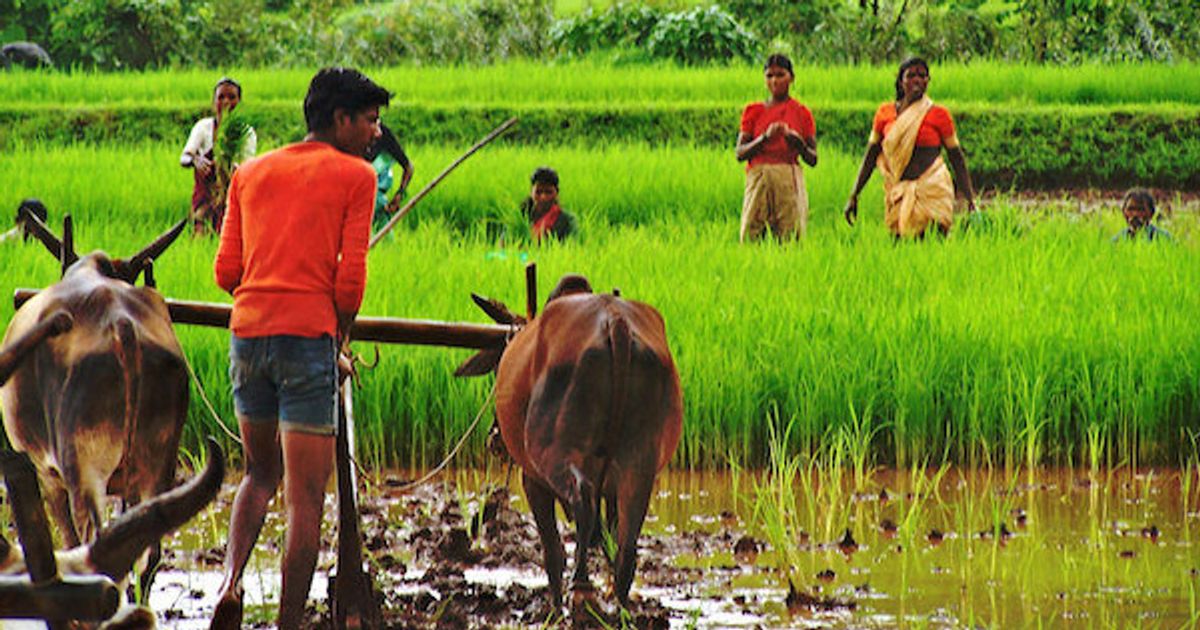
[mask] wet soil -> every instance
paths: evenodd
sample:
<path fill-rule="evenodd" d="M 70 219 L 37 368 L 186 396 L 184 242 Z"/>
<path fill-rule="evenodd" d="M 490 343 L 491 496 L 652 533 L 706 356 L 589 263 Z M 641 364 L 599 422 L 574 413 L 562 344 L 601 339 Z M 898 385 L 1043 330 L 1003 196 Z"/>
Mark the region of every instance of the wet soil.
<path fill-rule="evenodd" d="M 611 570 L 602 552 L 593 551 L 589 568 L 596 590 L 587 607 L 555 608 L 550 602 L 537 534 L 517 484 L 502 485 L 503 475 L 460 474 L 410 490 L 404 489 L 402 475 L 384 476 L 363 485 L 361 502 L 364 550 L 387 628 L 566 628 L 891 627 L 914 624 L 933 627 L 1059 625 L 1186 624 L 1195 612 L 1187 593 L 1200 590 L 1200 566 L 1192 549 L 1200 524 L 1196 484 L 1182 486 L 1179 472 L 1097 476 L 1071 471 L 1050 472 L 1035 480 L 950 473 L 934 487 L 915 485 L 906 473 L 886 471 L 875 475 L 869 488 L 845 491 L 836 504 L 800 505 L 802 518 L 785 540 L 771 537 L 754 519 L 753 480 L 734 480 L 727 474 L 669 473 L 662 478 L 642 536 L 631 609 L 619 611 L 609 590 Z M 225 488 L 215 508 L 169 544 L 166 569 L 157 582 L 155 606 L 165 628 L 207 628 L 223 559 L 224 532 L 233 486 Z M 269 519 L 247 576 L 247 627 L 268 627 L 275 614 L 282 531 L 276 510 Z M 311 626 L 331 627 L 328 601 L 336 575 L 336 509 L 330 496 L 323 553 L 311 593 Z M 572 569 L 574 542 L 570 525 L 560 516 L 559 526 L 567 546 L 567 583 Z"/>

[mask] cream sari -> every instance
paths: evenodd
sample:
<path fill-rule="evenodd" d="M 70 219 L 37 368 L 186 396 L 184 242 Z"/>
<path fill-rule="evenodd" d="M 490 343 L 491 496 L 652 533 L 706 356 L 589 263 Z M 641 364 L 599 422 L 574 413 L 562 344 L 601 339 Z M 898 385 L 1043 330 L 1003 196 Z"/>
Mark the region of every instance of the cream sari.
<path fill-rule="evenodd" d="M 949 230 L 953 218 L 954 186 L 948 169 L 940 155 L 916 180 L 901 180 L 902 176 L 912 157 L 920 124 L 934 104 L 926 95 L 922 100 L 911 105 L 900 114 L 882 142 L 882 151 L 878 159 L 877 166 L 884 176 L 885 202 L 886 206 L 885 219 L 888 228 L 895 236 L 912 236 L 922 234 L 932 221 Z"/>

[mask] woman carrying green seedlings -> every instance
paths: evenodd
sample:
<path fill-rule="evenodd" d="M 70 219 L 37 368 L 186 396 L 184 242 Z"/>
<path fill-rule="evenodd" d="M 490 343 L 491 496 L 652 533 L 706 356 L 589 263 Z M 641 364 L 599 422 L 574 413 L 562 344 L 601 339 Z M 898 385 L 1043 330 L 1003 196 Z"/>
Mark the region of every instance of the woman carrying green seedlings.
<path fill-rule="evenodd" d="M 976 211 L 972 186 L 964 155 L 949 110 L 935 104 L 926 94 L 930 76 L 927 63 L 919 58 L 910 58 L 901 64 L 895 84 L 896 101 L 883 103 L 876 112 L 868 147 L 844 213 L 847 222 L 853 226 L 858 212 L 858 196 L 877 164 L 884 176 L 885 220 L 888 228 L 895 237 L 923 237 L 930 224 L 935 224 L 942 234 L 948 233 L 952 223 L 956 181 L 967 202 L 969 211 Z M 940 156 L 944 147 L 954 171 L 954 181 Z"/>
<path fill-rule="evenodd" d="M 780 240 L 803 236 L 806 230 L 809 207 L 803 172 L 797 161 L 801 159 L 812 168 L 817 165 L 817 155 L 814 119 L 809 109 L 791 97 L 789 93 L 794 77 L 792 62 L 783 54 L 774 54 L 768 58 L 764 67 L 765 82 L 769 93 L 768 100 L 748 104 L 743 111 L 736 149 L 738 161 L 748 161 L 740 233 L 741 241 L 759 239 L 767 227 Z"/>
<path fill-rule="evenodd" d="M 225 209 L 225 188 L 232 173 L 221 173 L 216 163 L 214 148 L 222 119 L 235 109 L 239 103 L 242 95 L 241 85 L 232 78 L 222 77 L 214 87 L 213 102 L 214 116 L 203 118 L 194 125 L 180 157 L 180 166 L 194 169 L 194 181 L 191 216 L 196 235 L 206 234 L 209 230 L 219 235 Z M 253 128 L 247 127 L 243 139 L 238 162 L 254 156 L 256 152 L 256 136 Z"/>

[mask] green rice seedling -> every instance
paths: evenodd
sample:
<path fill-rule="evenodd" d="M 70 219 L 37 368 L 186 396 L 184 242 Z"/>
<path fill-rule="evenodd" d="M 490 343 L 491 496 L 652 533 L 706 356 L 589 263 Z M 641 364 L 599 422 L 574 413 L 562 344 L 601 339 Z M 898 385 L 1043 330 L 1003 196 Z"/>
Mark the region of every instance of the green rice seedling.
<path fill-rule="evenodd" d="M 805 563 L 800 549 L 798 536 L 802 530 L 798 516 L 799 497 L 794 493 L 797 480 L 805 487 L 803 478 L 807 471 L 803 470 L 801 457 L 787 452 L 788 434 L 796 424 L 789 422 L 786 427 L 779 427 L 780 422 L 776 418 L 769 418 L 769 446 L 771 455 L 761 482 L 754 481 L 754 507 L 751 521 L 759 527 L 774 551 L 775 568 L 782 576 L 784 584 L 796 581 L 802 574 L 801 565 L 805 566 L 805 573 L 812 563 Z"/>
<path fill-rule="evenodd" d="M 936 499 L 941 484 L 945 476 L 950 469 L 948 465 L 942 464 L 930 475 L 928 471 L 930 466 L 927 462 L 914 462 L 909 468 L 907 476 L 909 483 L 908 491 L 898 498 L 898 508 L 897 531 L 908 547 L 912 547 L 918 537 L 926 533 L 920 530 L 925 523 L 924 519 L 927 514 L 927 506 Z"/>
<path fill-rule="evenodd" d="M 840 223 L 840 208 L 854 172 L 855 157 L 829 152 L 810 181 L 813 227 L 802 244 L 736 243 L 741 172 L 725 151 L 614 145 L 605 147 L 504 148 L 438 189 L 407 225 L 373 251 L 363 314 L 479 322 L 468 295 L 472 290 L 520 304 L 522 259 L 537 260 L 544 287 L 566 271 L 587 273 L 598 288 L 620 287 L 624 295 L 654 304 L 663 313 L 685 393 L 687 420 L 676 463 L 683 466 L 761 465 L 769 459 L 767 414 L 793 420 L 788 448 L 822 454 L 819 493 L 830 493 L 833 457 L 861 483 L 872 466 L 994 458 L 1006 466 L 1074 462 L 1083 443 L 1088 458 L 1112 464 L 1179 462 L 1200 383 L 1188 367 L 1200 350 L 1189 324 L 1200 303 L 1200 273 L 1193 242 L 1181 237 L 1174 247 L 1115 246 L 1108 240 L 1122 222 L 1114 211 L 1082 215 L 1048 214 L 1022 234 L 953 234 L 946 240 L 893 243 L 882 226 L 881 202 L 864 200 L 861 224 L 852 230 Z M 149 144 L 122 148 L 26 147 L 0 157 L 0 180 L 22 185 L 0 189 L 0 207 L 35 193 L 47 201 L 55 225 L 68 208 L 74 215 L 80 248 L 101 248 L 118 255 L 135 250 L 187 212 L 188 173 L 174 165 L 177 147 Z M 379 367 L 365 375 L 355 396 L 359 455 L 373 466 L 418 465 L 439 461 L 487 401 L 489 380 L 455 380 L 449 375 L 466 351 L 383 345 Z M 585 239 L 537 246 L 514 239 L 501 246 L 485 227 L 489 216 L 525 195 L 527 171 L 546 158 L 578 174 L 563 184 L 564 204 L 584 216 Z M 204 434 L 236 429 L 228 394 L 227 331 L 180 326 L 177 333 L 198 380 L 217 412 L 215 419 L 195 395 L 183 442 L 196 448 Z M 160 291 L 172 298 L 229 303 L 211 279 L 215 240 L 182 239 L 156 263 Z M 1 291 L 46 286 L 58 279 L 58 265 L 34 242 L 0 247 Z M 437 164 L 455 153 L 450 147 L 413 147 L 414 162 Z M 483 458 L 483 435 L 472 435 L 462 461 L 476 464 Z M 13 306 L 5 302 L 0 315 L 9 320 Z M 1176 216 L 1174 222 L 1186 226 L 1196 218 Z M 592 178 L 598 167 L 616 175 Z"/>
<path fill-rule="evenodd" d="M 874 467 L 872 444 L 875 437 L 884 427 L 884 425 L 872 425 L 872 416 L 870 402 L 861 414 L 855 412 L 853 403 L 850 408 L 850 423 L 838 428 L 838 439 L 843 443 L 852 463 L 855 492 L 861 492 L 865 490 L 874 472 Z"/>
<path fill-rule="evenodd" d="M 1099 424 L 1089 424 L 1086 429 L 1086 434 L 1088 470 L 1090 477 L 1094 482 L 1099 479 L 1100 465 L 1104 449 L 1105 440 L 1103 430 Z"/>
<path fill-rule="evenodd" d="M 600 103 L 618 105 L 667 102 L 698 103 L 724 102 L 739 106 L 764 95 L 761 68 L 756 65 L 681 68 L 672 64 L 614 65 L 593 60 L 558 63 L 515 61 L 479 67 L 406 66 L 366 69 L 369 75 L 397 95 L 395 107 L 408 103 L 557 104 Z M 975 101 L 1018 105 L 1074 103 L 1096 104 L 1173 103 L 1192 104 L 1200 100 L 1200 65 L 1190 62 L 1168 64 L 1086 64 L 1078 67 L 975 61 L 969 64 L 940 64 L 933 68 L 934 97 L 952 103 Z M 43 73 L 15 73 L 0 85 L 0 102 L 42 104 L 76 107 L 122 104 L 164 107 L 184 103 L 194 105 L 197 114 L 207 110 L 214 80 L 220 74 L 206 69 L 105 73 L 82 71 Z M 797 65 L 794 95 L 804 102 L 878 102 L 886 99 L 895 78 L 895 66 Z M 223 72 L 237 77 L 245 87 L 245 104 L 281 101 L 299 102 L 315 69 L 228 69 Z M 1134 73 L 1140 78 L 1134 83 L 1126 79 Z"/>

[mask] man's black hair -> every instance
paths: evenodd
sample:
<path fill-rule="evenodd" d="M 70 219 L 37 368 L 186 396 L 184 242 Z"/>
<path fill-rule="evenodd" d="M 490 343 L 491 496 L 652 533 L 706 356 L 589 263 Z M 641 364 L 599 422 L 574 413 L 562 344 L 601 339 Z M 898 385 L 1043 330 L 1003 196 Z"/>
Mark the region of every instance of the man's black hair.
<path fill-rule="evenodd" d="M 1122 204 L 1122 210 L 1132 200 L 1138 201 L 1143 208 L 1149 209 L 1152 218 L 1156 213 L 1156 206 L 1154 198 L 1150 191 L 1140 187 L 1129 190 L 1124 197 Z"/>
<path fill-rule="evenodd" d="M 926 61 L 919 57 L 910 57 L 900 64 L 895 83 L 896 100 L 901 101 L 904 97 L 904 91 L 902 85 L 903 77 L 906 70 L 912 67 L 919 66 L 925 68 L 927 76 L 929 73 L 929 67 Z"/>
<path fill-rule="evenodd" d="M 533 173 L 530 180 L 532 185 L 540 184 L 551 185 L 557 188 L 559 185 L 559 177 L 556 171 L 549 167 L 543 166 L 537 168 Z"/>
<path fill-rule="evenodd" d="M 237 91 L 239 99 L 242 97 L 242 88 L 239 82 L 231 77 L 226 76 L 219 79 L 214 86 L 213 91 L 214 97 L 222 85 L 229 85 L 235 88 Z"/>
<path fill-rule="evenodd" d="M 764 72 L 768 69 L 773 66 L 785 69 L 794 77 L 794 72 L 791 60 L 786 55 L 777 53 L 778 54 L 773 54 L 768 57 L 763 67 Z"/>
<path fill-rule="evenodd" d="M 368 161 L 373 161 L 375 158 L 384 153 L 390 154 L 402 167 L 406 167 L 410 164 L 409 159 L 403 149 L 396 137 L 389 127 L 381 122 L 380 124 L 381 136 L 368 148 L 367 153 L 364 157 Z"/>
<path fill-rule="evenodd" d="M 330 67 L 319 70 L 311 81 L 304 103 L 304 111 L 308 132 L 317 132 L 329 129 L 333 124 L 335 110 L 340 109 L 354 116 L 368 108 L 388 105 L 390 98 L 389 92 L 355 69 L 339 67 Z"/>
<path fill-rule="evenodd" d="M 15 223 L 22 223 L 25 213 L 29 213 L 37 217 L 43 223 L 48 222 L 48 212 L 46 207 L 39 199 L 33 198 L 28 198 L 21 201 L 16 212 Z"/>

